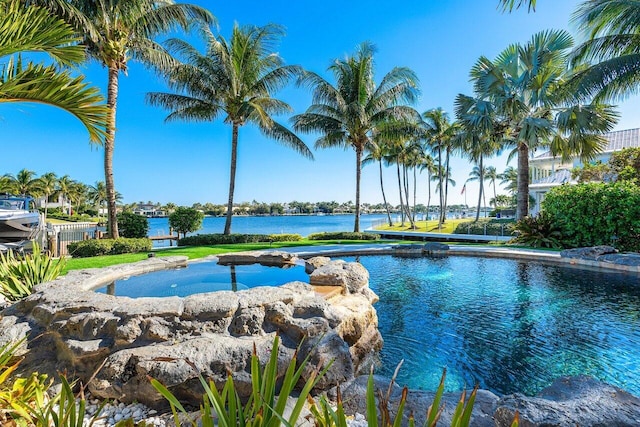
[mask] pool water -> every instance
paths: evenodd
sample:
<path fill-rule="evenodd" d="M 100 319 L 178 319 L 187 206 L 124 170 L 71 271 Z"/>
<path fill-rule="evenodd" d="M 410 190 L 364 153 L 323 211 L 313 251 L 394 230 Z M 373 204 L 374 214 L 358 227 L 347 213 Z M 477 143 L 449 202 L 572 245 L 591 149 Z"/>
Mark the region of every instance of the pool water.
<path fill-rule="evenodd" d="M 443 367 L 447 367 L 446 388 L 451 391 L 470 389 L 476 384 L 499 395 L 517 392 L 533 395 L 560 376 L 586 374 L 640 395 L 640 281 L 637 275 L 598 272 L 512 260 L 467 257 L 425 258 L 400 258 L 388 256 L 359 257 L 359 260 L 370 272 L 370 287 L 381 297 L 376 307 L 384 343 L 378 373 L 391 376 L 397 363 L 405 359 L 397 381 L 412 388 L 433 390 L 437 388 Z"/>
<path fill-rule="evenodd" d="M 189 264 L 186 268 L 160 271 L 118 280 L 107 286 L 96 290 L 98 292 L 119 296 L 138 297 L 157 297 L 176 296 L 183 297 L 194 294 L 226 290 L 236 291 L 251 288 L 257 286 L 277 286 L 294 281 L 309 282 L 309 276 L 305 273 L 304 266 L 278 267 L 264 266 L 259 264 L 243 265 L 220 265 L 215 261 L 204 261 Z"/>

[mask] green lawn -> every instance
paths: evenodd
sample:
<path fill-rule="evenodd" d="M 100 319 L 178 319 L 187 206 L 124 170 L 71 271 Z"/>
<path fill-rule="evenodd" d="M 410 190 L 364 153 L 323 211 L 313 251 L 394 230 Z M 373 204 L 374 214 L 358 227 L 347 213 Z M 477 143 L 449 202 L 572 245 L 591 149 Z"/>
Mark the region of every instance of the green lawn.
<path fill-rule="evenodd" d="M 377 227 L 376 230 L 401 231 L 414 231 L 419 232 L 442 233 L 452 234 L 459 223 L 469 223 L 473 222 L 473 218 L 467 218 L 463 219 L 448 219 L 439 230 L 437 220 L 427 221 L 416 221 L 416 229 L 411 228 L 408 221 L 406 222 L 404 227 L 401 227 L 399 223 L 394 223 L 394 227 L 391 227 L 387 224 Z"/>
<path fill-rule="evenodd" d="M 356 241 L 334 240 L 312 240 L 304 239 L 296 242 L 275 242 L 271 244 L 267 243 L 239 244 L 232 244 L 209 246 L 178 247 L 162 249 L 153 252 L 158 256 L 168 256 L 177 255 L 186 256 L 190 259 L 196 259 L 223 253 L 255 250 L 281 248 L 304 246 L 319 246 L 337 244 L 387 244 L 392 242 L 388 240 L 382 241 Z M 148 258 L 147 253 L 100 256 L 87 258 L 69 258 L 63 272 L 63 274 L 71 270 L 90 268 L 99 268 L 119 264 L 135 262 Z"/>

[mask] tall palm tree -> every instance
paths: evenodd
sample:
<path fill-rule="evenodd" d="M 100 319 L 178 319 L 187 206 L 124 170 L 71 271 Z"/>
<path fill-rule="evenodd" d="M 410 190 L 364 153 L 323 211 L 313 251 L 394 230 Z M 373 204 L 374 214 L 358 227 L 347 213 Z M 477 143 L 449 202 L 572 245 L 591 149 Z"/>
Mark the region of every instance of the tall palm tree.
<path fill-rule="evenodd" d="M 449 119 L 449 115 L 441 108 L 437 108 L 426 111 L 422 116 L 424 120 L 426 142 L 430 147 L 436 158 L 437 165 L 443 166 L 437 168 L 438 176 L 438 188 L 445 188 L 445 191 L 438 191 L 439 195 L 440 208 L 439 219 L 439 228 L 446 220 L 446 190 L 448 187 L 446 177 L 450 171 L 448 161 L 451 151 L 451 143 L 456 134 L 457 128 Z"/>
<path fill-rule="evenodd" d="M 186 61 L 164 70 L 168 85 L 177 93 L 151 93 L 146 97 L 150 104 L 163 107 L 172 111 L 165 120 L 212 121 L 224 113 L 224 121 L 232 126 L 231 159 L 228 200 L 224 234 L 231 234 L 231 229 L 237 160 L 239 128 L 249 123 L 255 124 L 264 135 L 295 150 L 307 158 L 313 158 L 312 153 L 300 138 L 281 124 L 275 121 L 272 116 L 293 111 L 289 105 L 273 96 L 275 92 L 283 87 L 302 70 L 298 66 L 284 65 L 281 57 L 273 51 L 274 44 L 283 34 L 282 28 L 272 23 L 263 27 L 235 25 L 229 42 L 221 36 L 215 37 L 208 28 L 201 30 L 206 42 L 206 53 L 202 54 L 193 46 L 181 40 L 173 39 L 168 42 L 169 49 Z"/>
<path fill-rule="evenodd" d="M 577 154 L 586 162 L 604 147 L 603 133 L 611 130 L 617 119 L 617 115 L 611 106 L 595 103 L 575 102 L 574 96 L 564 83 L 573 76 L 568 66 L 568 52 L 574 42 L 566 31 L 553 30 L 535 34 L 529 42 L 510 46 L 498 55 L 494 62 L 482 56 L 470 71 L 475 91 L 482 98 L 490 101 L 495 108 L 497 117 L 504 123 L 504 139 L 506 146 L 517 148 L 518 166 L 517 219 L 529 215 L 529 153 L 540 147 L 549 147 L 553 155 L 561 155 L 565 159 Z"/>
<path fill-rule="evenodd" d="M 422 172 L 427 172 L 427 184 L 428 188 L 427 193 L 428 193 L 427 204 L 427 218 L 429 218 L 431 197 L 432 193 L 431 188 L 431 183 L 433 174 L 437 172 L 435 162 L 433 158 L 430 154 L 427 154 L 423 152 L 422 161 L 419 167 Z"/>
<path fill-rule="evenodd" d="M 76 182 L 67 175 L 65 175 L 58 179 L 58 190 L 63 199 L 63 203 L 69 202 L 69 208 L 68 215 L 71 215 L 71 205 L 70 201 L 71 201 L 70 195 L 73 190 L 73 186 Z"/>
<path fill-rule="evenodd" d="M 40 176 L 37 184 L 40 192 L 44 198 L 45 206 L 45 212 L 44 214 L 46 219 L 48 212 L 48 204 L 50 196 L 54 194 L 58 191 L 58 185 L 59 181 L 57 175 L 51 171 Z"/>
<path fill-rule="evenodd" d="M 481 165 L 482 161 L 481 160 L 479 165 L 474 166 L 469 174 L 469 178 L 467 179 L 465 183 L 479 181 L 479 196 L 475 221 L 478 222 L 481 206 L 481 201 L 484 201 L 485 213 L 486 215 L 486 192 L 483 184 L 486 179 L 487 168 Z"/>
<path fill-rule="evenodd" d="M 494 200 L 497 200 L 496 182 L 498 178 L 498 174 L 496 168 L 493 166 L 488 166 L 485 171 L 484 177 L 485 181 L 489 181 L 493 188 L 494 196 Z"/>
<path fill-rule="evenodd" d="M 587 0 L 580 4 L 571 19 L 588 39 L 573 51 L 574 62 L 579 63 L 585 60 L 596 63 L 579 72 L 574 79 L 576 83 L 575 92 L 582 97 L 594 96 L 606 100 L 621 100 L 629 95 L 637 93 L 640 86 L 640 24 L 640 3 L 636 1 L 622 0 Z"/>
<path fill-rule="evenodd" d="M 114 181 L 113 165 L 116 125 L 116 112 L 120 73 L 126 73 L 129 59 L 139 60 L 145 64 L 165 66 L 173 61 L 153 39 L 159 35 L 180 27 L 186 31 L 195 20 L 212 23 L 214 19 L 210 12 L 198 6 L 187 4 L 177 4 L 172 0 L 28 0 L 32 3 L 46 7 L 53 13 L 69 22 L 82 38 L 82 42 L 91 58 L 96 60 L 106 68 L 108 74 L 106 136 L 104 142 L 104 168 L 107 197 L 108 225 L 108 233 L 111 238 L 119 237 L 116 215 L 116 193 Z"/>
<path fill-rule="evenodd" d="M 381 191 L 387 215 L 388 223 L 391 228 L 393 224 L 391 217 L 389 206 L 387 202 L 385 191 L 384 189 L 382 161 L 384 157 L 384 150 L 385 148 L 382 141 L 378 141 L 377 143 L 373 144 L 369 147 L 369 152 L 367 156 L 363 159 L 362 164 L 363 167 L 373 162 L 377 162 L 379 166 L 379 175 Z"/>
<path fill-rule="evenodd" d="M 32 6 L 25 7 L 19 0 L 0 0 L 0 26 L 2 33 L 0 40 L 0 60 L 6 57 L 7 61 L 0 69 L 0 103 L 28 102 L 43 103 L 63 109 L 78 118 L 86 128 L 93 143 L 101 143 L 105 133 L 106 109 L 98 89 L 88 86 L 82 77 L 72 77 L 68 71 L 60 71 L 58 66 L 71 66 L 84 60 L 83 48 L 74 43 L 78 41 L 73 31 L 65 22 L 52 16 L 43 8 Z M 25 63 L 19 55 L 25 52 L 43 53 L 58 64 L 47 66 L 30 62 Z"/>
<path fill-rule="evenodd" d="M 15 176 L 10 174 L 4 175 L 6 184 L 5 184 L 9 191 L 15 194 L 37 197 L 40 193 L 39 181 L 34 171 L 22 169 Z"/>
<path fill-rule="evenodd" d="M 356 155 L 356 191 L 354 231 L 360 231 L 360 189 L 362 157 L 376 131 L 380 131 L 380 124 L 390 120 L 401 120 L 415 117 L 415 110 L 405 105 L 416 101 L 418 93 L 418 80 L 414 72 L 407 68 L 401 67 L 395 68 L 385 75 L 377 86 L 374 81 L 374 66 L 373 57 L 375 50 L 373 44 L 365 42 L 358 46 L 355 54 L 334 62 L 329 68 L 336 81 L 335 86 L 316 73 L 306 72 L 300 83 L 311 86 L 313 94 L 312 104 L 305 113 L 293 117 L 294 129 L 303 132 L 318 132 L 322 135 L 316 140 L 315 148 L 329 148 L 333 147 L 352 148 Z M 392 125 L 386 132 L 397 133 L 402 132 Z"/>

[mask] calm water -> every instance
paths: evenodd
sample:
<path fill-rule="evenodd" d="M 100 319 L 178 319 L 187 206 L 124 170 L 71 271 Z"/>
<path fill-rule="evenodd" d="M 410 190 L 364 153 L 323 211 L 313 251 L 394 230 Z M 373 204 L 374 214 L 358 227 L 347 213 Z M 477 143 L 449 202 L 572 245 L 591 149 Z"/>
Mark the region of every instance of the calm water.
<path fill-rule="evenodd" d="M 377 305 L 380 330 L 384 339 L 381 373 L 390 376 L 399 360 L 405 359 L 398 381 L 412 388 L 433 390 L 437 388 L 443 367 L 447 367 L 447 389 L 454 391 L 472 387 L 475 383 L 498 394 L 506 394 L 518 391 L 531 395 L 548 385 L 558 376 L 586 374 L 616 385 L 640 396 L 640 281 L 637 276 L 601 273 L 509 260 L 460 257 L 407 259 L 387 256 L 360 257 L 361 262 L 371 273 L 371 287 L 381 297 Z"/>
<path fill-rule="evenodd" d="M 118 280 L 108 286 L 98 289 L 97 292 L 120 296 L 137 297 L 154 297 L 177 296 L 182 297 L 194 294 L 226 290 L 240 290 L 258 286 L 278 286 L 293 281 L 309 282 L 309 276 L 305 273 L 304 266 L 295 266 L 284 268 L 263 266 L 258 264 L 248 265 L 227 266 L 219 265 L 214 261 L 204 261 L 189 264 L 186 268 L 171 270 L 160 271 Z"/>
<path fill-rule="evenodd" d="M 306 236 L 313 233 L 328 231 L 352 231 L 354 224 L 354 215 L 323 215 L 319 216 L 307 215 L 305 216 L 238 216 L 233 218 L 232 227 L 232 233 L 263 234 L 290 233 Z M 222 233 L 224 229 L 225 217 L 204 217 L 203 228 L 194 233 L 188 233 L 188 235 L 216 233 Z M 149 236 L 167 235 L 169 231 L 168 218 L 149 218 Z M 369 228 L 377 221 L 384 220 L 387 215 L 361 215 L 361 229 Z M 154 246 L 168 246 L 168 242 L 154 242 Z"/>

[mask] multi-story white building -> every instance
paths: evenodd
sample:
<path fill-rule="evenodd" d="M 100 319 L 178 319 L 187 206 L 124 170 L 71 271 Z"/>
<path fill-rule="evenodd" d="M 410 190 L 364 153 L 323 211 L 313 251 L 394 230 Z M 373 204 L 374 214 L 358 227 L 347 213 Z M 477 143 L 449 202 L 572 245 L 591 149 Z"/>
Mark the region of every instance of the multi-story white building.
<path fill-rule="evenodd" d="M 564 184 L 574 184 L 577 182 L 571 178 L 571 171 L 573 168 L 583 166 L 583 163 L 579 157 L 575 157 L 564 163 L 561 158 L 553 156 L 549 151 L 530 159 L 530 165 L 531 183 L 529 187 L 530 194 L 535 200 L 535 205 L 530 208 L 530 212 L 533 216 L 538 213 L 542 202 L 546 193 L 552 188 Z M 595 161 L 607 162 L 613 152 L 627 148 L 640 147 L 640 128 L 632 129 L 611 132 L 606 134 L 607 144 L 601 153 L 597 155 Z"/>

